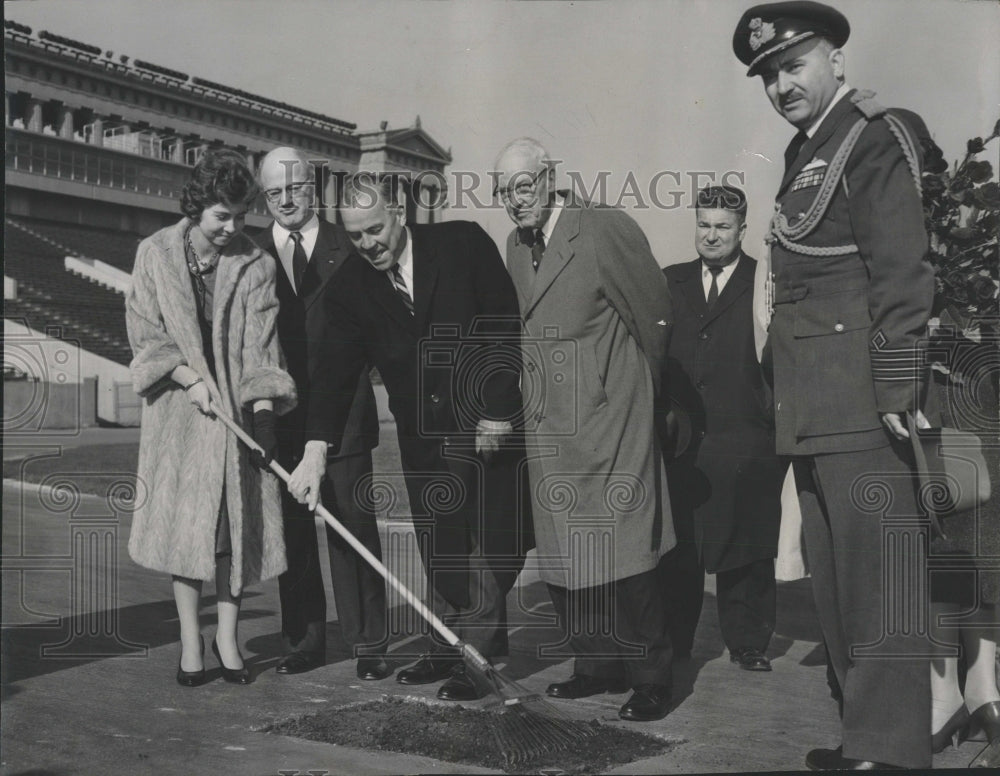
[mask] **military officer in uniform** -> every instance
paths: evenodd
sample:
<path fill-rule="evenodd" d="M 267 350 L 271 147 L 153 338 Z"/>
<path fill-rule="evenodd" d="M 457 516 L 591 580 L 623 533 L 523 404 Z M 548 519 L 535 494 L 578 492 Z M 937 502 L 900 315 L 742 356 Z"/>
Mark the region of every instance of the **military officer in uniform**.
<path fill-rule="evenodd" d="M 919 413 L 920 346 L 929 316 L 934 286 L 932 268 L 923 258 L 927 247 L 919 189 L 919 143 L 901 115 L 878 106 L 870 92 L 854 91 L 845 81 L 844 45 L 851 31 L 847 19 L 833 8 L 814 2 L 784 2 L 753 7 L 741 17 L 733 37 L 733 49 L 752 77 L 760 74 L 768 98 L 778 113 L 799 130 L 785 154 L 785 169 L 768 238 L 771 245 L 771 317 L 764 360 L 773 364 L 777 453 L 792 456 L 818 615 L 843 697 L 841 743 L 836 749 L 814 749 L 805 760 L 812 770 L 853 769 L 893 766 L 922 769 L 931 767 L 929 665 L 924 640 L 887 627 L 887 618 L 909 604 L 883 574 L 888 562 L 882 538 L 919 518 L 907 445 L 906 412 Z M 919 559 L 904 553 L 894 561 L 920 575 Z"/>

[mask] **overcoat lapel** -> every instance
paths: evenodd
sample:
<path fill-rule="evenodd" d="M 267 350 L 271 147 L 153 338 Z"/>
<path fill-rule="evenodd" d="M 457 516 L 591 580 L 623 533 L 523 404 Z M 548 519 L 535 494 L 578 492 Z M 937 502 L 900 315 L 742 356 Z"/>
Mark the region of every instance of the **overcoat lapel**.
<path fill-rule="evenodd" d="M 857 90 L 850 90 L 834 107 L 831 112 L 822 123 L 815 134 L 803 144 L 795 159 L 785 172 L 779 188 L 778 197 L 782 195 L 787 187 L 804 166 L 813 158 L 817 150 L 825 144 L 844 120 L 854 113 L 854 106 L 851 100 Z"/>
<path fill-rule="evenodd" d="M 573 240 L 580 234 L 580 206 L 572 200 L 567 200 L 559 216 L 549 244 L 546 248 L 539 268 L 535 275 L 530 296 L 530 301 L 526 309 L 522 311 L 522 315 L 526 315 L 536 306 L 558 276 L 574 256 Z"/>
<path fill-rule="evenodd" d="M 680 292 L 688 305 L 698 314 L 704 314 L 708 308 L 701 279 L 701 263 L 700 259 L 686 265 L 683 272 L 675 281 L 675 286 Z"/>
<path fill-rule="evenodd" d="M 743 294 L 749 291 L 752 287 L 754 275 L 754 267 L 744 255 L 741 259 L 719 296 L 714 306 L 706 314 L 703 325 L 707 326 L 724 312 Z"/>
<path fill-rule="evenodd" d="M 515 229 L 509 242 L 509 254 L 507 258 L 507 266 L 515 285 L 520 311 L 524 315 L 531 301 L 532 291 L 535 277 L 535 273 L 531 265 L 530 248 L 520 240 L 517 230 Z"/>

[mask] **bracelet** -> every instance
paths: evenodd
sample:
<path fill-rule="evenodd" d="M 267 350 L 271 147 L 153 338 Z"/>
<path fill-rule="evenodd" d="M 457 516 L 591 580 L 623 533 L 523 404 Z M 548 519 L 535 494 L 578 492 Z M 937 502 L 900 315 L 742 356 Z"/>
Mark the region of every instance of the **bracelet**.
<path fill-rule="evenodd" d="M 200 383 L 204 382 L 203 378 L 199 377 L 189 384 L 185 386 L 183 386 L 183 390 L 187 391 L 194 386 Z"/>

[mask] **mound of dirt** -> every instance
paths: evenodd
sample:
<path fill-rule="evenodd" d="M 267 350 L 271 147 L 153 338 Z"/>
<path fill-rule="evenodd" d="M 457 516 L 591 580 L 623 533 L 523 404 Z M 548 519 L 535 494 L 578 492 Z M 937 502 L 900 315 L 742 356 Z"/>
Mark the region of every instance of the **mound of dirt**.
<path fill-rule="evenodd" d="M 466 708 L 457 705 L 441 706 L 398 698 L 388 697 L 380 700 L 330 709 L 281 721 L 266 728 L 266 732 L 370 750 L 379 750 L 426 756 L 446 761 L 502 770 L 507 773 L 600 774 L 617 766 L 670 751 L 676 744 L 639 732 L 591 721 L 577 722 L 579 736 L 556 751 L 543 751 L 533 740 L 537 732 L 549 722 L 545 716 L 515 717 L 506 712 Z M 529 750 L 529 757 L 515 758 L 514 752 Z"/>

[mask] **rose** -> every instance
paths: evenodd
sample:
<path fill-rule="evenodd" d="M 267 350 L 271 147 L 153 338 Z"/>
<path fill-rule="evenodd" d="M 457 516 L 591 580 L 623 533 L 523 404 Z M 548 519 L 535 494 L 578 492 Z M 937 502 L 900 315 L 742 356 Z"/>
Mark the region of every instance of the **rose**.
<path fill-rule="evenodd" d="M 989 180 L 992 176 L 992 165 L 987 161 L 970 161 L 965 169 L 969 180 L 973 183 L 982 183 Z"/>
<path fill-rule="evenodd" d="M 991 181 L 987 183 L 975 190 L 976 203 L 983 208 L 993 210 L 1000 210 L 1000 184 Z"/>
<path fill-rule="evenodd" d="M 967 152 L 969 155 L 976 154 L 983 151 L 985 146 L 983 139 L 979 137 L 971 139 L 967 141 Z"/>
<path fill-rule="evenodd" d="M 982 275 L 979 275 L 972 280 L 970 284 L 970 298 L 981 303 L 985 303 L 994 300 L 997 295 L 997 285 L 991 278 Z"/>
<path fill-rule="evenodd" d="M 968 303 L 966 276 L 959 270 L 950 270 L 944 272 L 942 276 L 942 283 L 944 287 L 944 294 L 951 301 L 963 305 Z"/>

